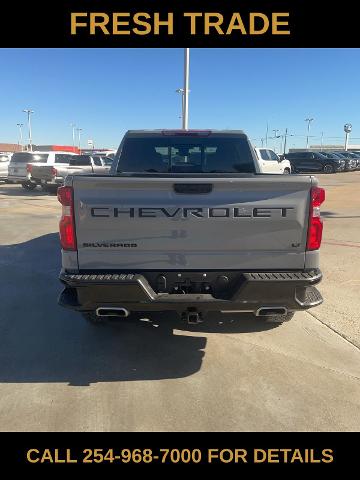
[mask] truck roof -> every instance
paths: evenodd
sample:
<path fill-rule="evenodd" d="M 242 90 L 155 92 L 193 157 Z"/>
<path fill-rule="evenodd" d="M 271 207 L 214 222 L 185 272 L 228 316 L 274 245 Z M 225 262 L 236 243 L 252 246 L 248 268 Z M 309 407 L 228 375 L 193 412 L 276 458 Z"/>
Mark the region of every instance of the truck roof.
<path fill-rule="evenodd" d="M 128 137 L 145 136 L 153 136 L 172 135 L 172 134 L 181 136 L 184 135 L 197 135 L 201 136 L 202 134 L 207 135 L 235 136 L 248 137 L 242 130 L 228 130 L 206 129 L 191 129 L 187 130 L 179 129 L 144 129 L 142 130 L 128 130 L 125 135 Z"/>

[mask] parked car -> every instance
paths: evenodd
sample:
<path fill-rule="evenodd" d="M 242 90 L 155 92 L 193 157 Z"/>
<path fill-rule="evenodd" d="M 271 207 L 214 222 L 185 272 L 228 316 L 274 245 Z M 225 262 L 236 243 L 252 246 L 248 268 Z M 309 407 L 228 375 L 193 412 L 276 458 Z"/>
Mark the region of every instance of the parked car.
<path fill-rule="evenodd" d="M 325 193 L 314 176 L 275 175 L 270 179 L 257 174 L 257 158 L 248 138 L 242 131 L 196 131 L 127 131 L 108 177 L 89 175 L 67 175 L 64 186 L 58 189 L 58 198 L 63 207 L 60 222 L 60 239 L 62 247 L 62 267 L 60 278 L 63 288 L 59 298 L 60 305 L 83 313 L 89 321 L 97 324 L 109 317 L 127 317 L 132 312 L 176 311 L 186 323 L 200 323 L 207 312 L 248 312 L 273 322 L 290 321 L 295 311 L 312 308 L 323 301 L 315 286 L 323 277 L 319 268 L 319 250 L 321 242 L 322 226 L 319 209 L 325 198 Z"/>
<path fill-rule="evenodd" d="M 40 179 L 35 175 L 33 175 L 33 166 L 51 166 L 59 164 L 68 164 L 70 160 L 75 154 L 71 154 L 67 152 L 57 151 L 44 152 L 40 151 L 36 152 L 20 152 L 14 153 L 9 164 L 8 175 L 8 180 L 14 183 L 20 183 L 25 190 L 32 190 L 36 188 L 36 186 L 41 184 Z"/>
<path fill-rule="evenodd" d="M 290 162 L 286 159 L 281 159 L 273 150 L 264 148 L 255 148 L 255 153 L 256 151 L 258 161 L 259 169 L 261 173 L 277 174 L 291 174 L 291 166 Z"/>
<path fill-rule="evenodd" d="M 341 158 L 345 159 L 345 171 L 349 171 L 356 170 L 356 169 L 358 165 L 358 157 L 354 154 L 350 152 L 344 151 L 335 151 L 337 152 L 332 152 L 330 153 L 335 153 L 337 155 Z"/>
<path fill-rule="evenodd" d="M 305 172 L 309 173 L 316 172 L 333 173 L 343 171 L 345 167 L 345 159 L 343 159 L 332 157 L 330 158 L 326 156 L 321 152 L 314 152 L 305 151 L 301 152 L 293 152 L 286 154 L 286 158 L 290 161 L 293 173 L 298 173 Z"/>
<path fill-rule="evenodd" d="M 51 191 L 56 191 L 59 186 L 63 185 L 65 177 L 69 174 L 83 174 L 87 173 L 98 174 L 106 174 L 110 172 L 111 164 L 106 164 L 105 160 L 98 156 L 86 155 L 76 155 L 71 158 L 68 164 L 41 166 L 37 168 L 34 165 L 34 175 L 36 175 L 40 182 L 44 190 Z"/>
<path fill-rule="evenodd" d="M 112 154 L 109 155 L 103 156 L 101 156 L 101 157 L 105 165 L 111 167 L 112 163 L 113 165 L 114 158 L 115 157 L 111 156 Z"/>
<path fill-rule="evenodd" d="M 8 180 L 8 168 L 10 161 L 11 155 L 5 154 L 0 154 L 0 180 L 7 182 Z"/>
<path fill-rule="evenodd" d="M 354 154 L 355 156 L 356 154 L 357 160 L 357 170 L 360 170 L 360 151 L 354 151 L 350 152 Z"/>
<path fill-rule="evenodd" d="M 96 154 L 102 157 L 114 159 L 115 158 L 116 150 L 114 151 L 103 152 L 99 152 Z"/>
<path fill-rule="evenodd" d="M 326 152 L 322 151 L 318 153 L 320 153 L 330 159 L 334 159 L 343 161 L 344 163 L 344 167 L 341 171 L 347 170 L 346 169 L 346 165 L 347 159 L 344 157 L 338 154 L 338 152 Z"/>

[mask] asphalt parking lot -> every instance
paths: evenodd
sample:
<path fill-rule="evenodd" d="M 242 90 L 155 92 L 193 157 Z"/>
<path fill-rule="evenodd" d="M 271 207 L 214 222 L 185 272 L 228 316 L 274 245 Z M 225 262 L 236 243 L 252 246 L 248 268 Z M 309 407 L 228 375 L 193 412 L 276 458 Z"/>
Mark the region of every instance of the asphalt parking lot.
<path fill-rule="evenodd" d="M 213 315 L 201 326 L 186 327 L 172 316 L 134 323 L 127 321 L 94 327 L 86 323 L 80 315 L 58 307 L 56 301 L 60 288 L 57 277 L 60 266 L 60 254 L 57 232 L 60 209 L 56 197 L 39 191 L 25 192 L 20 186 L 0 184 L 0 430 L 5 431 L 334 431 L 352 431 L 360 429 L 360 194 L 360 171 L 333 175 L 319 175 L 320 184 L 326 188 L 327 199 L 323 206 L 324 230 L 321 263 L 324 279 L 319 288 L 325 299 L 324 304 L 308 312 L 297 313 L 292 321 L 284 325 L 270 326 L 243 315 Z"/>

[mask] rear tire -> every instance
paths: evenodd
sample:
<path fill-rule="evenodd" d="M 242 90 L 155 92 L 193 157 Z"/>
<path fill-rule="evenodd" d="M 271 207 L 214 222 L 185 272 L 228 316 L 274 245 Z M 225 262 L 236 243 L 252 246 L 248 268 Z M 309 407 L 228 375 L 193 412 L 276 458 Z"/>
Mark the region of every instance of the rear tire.
<path fill-rule="evenodd" d="M 28 182 L 24 182 L 21 184 L 24 189 L 28 191 L 31 191 L 35 189 L 37 185 L 34 183 Z"/>
<path fill-rule="evenodd" d="M 329 174 L 335 173 L 334 172 L 334 167 L 332 165 L 328 164 L 326 164 L 323 168 L 324 173 Z"/>
<path fill-rule="evenodd" d="M 290 174 L 291 173 L 289 169 L 288 168 L 284 169 L 283 175 L 284 174 Z"/>
<path fill-rule="evenodd" d="M 276 315 L 267 317 L 263 317 L 265 323 L 274 324 L 281 324 L 290 321 L 293 317 L 295 313 L 296 312 L 290 312 L 285 315 Z"/>

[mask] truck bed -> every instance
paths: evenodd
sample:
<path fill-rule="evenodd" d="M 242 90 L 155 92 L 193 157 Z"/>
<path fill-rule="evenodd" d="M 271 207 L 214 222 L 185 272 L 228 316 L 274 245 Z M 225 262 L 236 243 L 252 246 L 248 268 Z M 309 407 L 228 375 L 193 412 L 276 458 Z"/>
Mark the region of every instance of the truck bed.
<path fill-rule="evenodd" d="M 63 180 L 68 174 L 73 174 L 71 175 L 86 173 L 92 173 L 92 166 L 73 166 L 66 164 L 55 164 L 53 165 L 33 165 L 31 174 L 33 178 L 41 181 L 42 180 L 47 183 L 48 182 L 52 182 L 55 178 Z M 54 170 L 56 171 L 56 175 L 54 175 Z"/>

